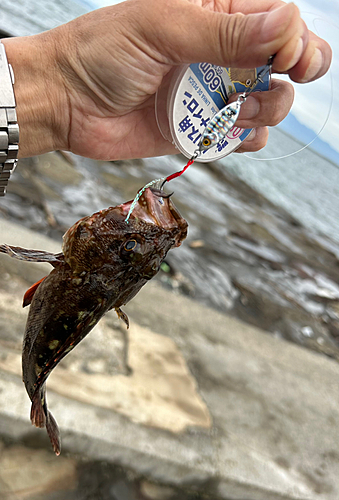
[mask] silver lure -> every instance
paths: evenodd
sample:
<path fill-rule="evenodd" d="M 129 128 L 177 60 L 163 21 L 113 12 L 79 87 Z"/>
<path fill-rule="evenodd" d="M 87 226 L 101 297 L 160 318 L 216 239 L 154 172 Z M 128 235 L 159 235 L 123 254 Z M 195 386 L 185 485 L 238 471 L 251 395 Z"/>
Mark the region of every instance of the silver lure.
<path fill-rule="evenodd" d="M 198 155 L 216 145 L 225 137 L 235 124 L 240 112 L 241 106 L 246 100 L 247 98 L 255 89 L 256 84 L 261 81 L 264 75 L 271 70 L 273 62 L 275 56 L 271 56 L 269 59 L 267 64 L 264 68 L 258 75 L 256 79 L 251 86 L 250 90 L 239 95 L 237 101 L 234 102 L 227 105 L 216 113 L 205 128 L 200 140 L 198 148 L 195 153 Z"/>
<path fill-rule="evenodd" d="M 200 153 L 211 148 L 220 142 L 224 138 L 234 125 L 239 115 L 242 103 L 246 101 L 246 94 L 241 94 L 236 101 L 227 105 L 214 115 L 206 127 L 202 135 L 199 145 L 199 151 Z"/>

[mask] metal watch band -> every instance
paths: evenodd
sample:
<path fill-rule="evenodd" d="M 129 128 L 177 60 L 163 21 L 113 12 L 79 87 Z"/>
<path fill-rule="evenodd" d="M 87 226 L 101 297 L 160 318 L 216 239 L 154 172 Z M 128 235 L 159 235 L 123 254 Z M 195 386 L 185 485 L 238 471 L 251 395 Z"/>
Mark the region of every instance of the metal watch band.
<path fill-rule="evenodd" d="M 19 127 L 17 121 L 16 106 L 13 87 L 14 83 L 14 76 L 12 67 L 8 64 L 4 45 L 0 41 L 0 196 L 4 196 L 6 192 L 6 188 L 11 175 L 17 165 L 19 136 Z"/>

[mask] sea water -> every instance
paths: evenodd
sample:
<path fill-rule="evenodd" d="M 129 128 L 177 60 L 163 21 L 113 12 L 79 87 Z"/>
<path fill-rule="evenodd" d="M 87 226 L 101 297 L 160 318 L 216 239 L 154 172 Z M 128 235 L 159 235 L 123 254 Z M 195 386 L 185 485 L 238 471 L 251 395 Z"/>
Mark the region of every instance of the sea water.
<path fill-rule="evenodd" d="M 53 28 L 87 12 L 90 10 L 80 3 L 69 0 L 1 0 L 0 5 L 0 30 L 15 36 L 22 36 L 34 34 Z"/>
<path fill-rule="evenodd" d="M 311 148 L 307 148 L 295 154 L 302 146 L 299 142 L 275 127 L 270 129 L 268 144 L 261 153 L 245 155 L 241 154 L 233 154 L 231 158 L 221 160 L 225 167 L 275 204 L 282 207 L 297 219 L 306 227 L 315 231 L 325 234 L 336 241 L 339 241 L 339 166 L 314 152 Z M 289 156 L 280 159 L 264 160 L 270 158 L 275 158 L 285 155 Z"/>

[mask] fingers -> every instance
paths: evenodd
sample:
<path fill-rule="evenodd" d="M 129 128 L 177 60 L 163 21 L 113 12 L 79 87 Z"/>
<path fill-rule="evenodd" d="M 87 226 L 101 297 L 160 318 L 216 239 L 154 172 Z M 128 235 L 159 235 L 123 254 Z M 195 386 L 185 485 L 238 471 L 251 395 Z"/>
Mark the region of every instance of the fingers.
<path fill-rule="evenodd" d="M 261 92 L 254 92 L 247 98 L 246 102 L 242 105 L 237 124 L 240 128 L 250 128 L 266 126 L 274 126 L 281 122 L 287 115 L 293 103 L 294 95 L 294 87 L 288 82 L 277 79 L 272 79 L 271 83 L 271 87 L 269 91 Z M 232 96 L 232 100 L 236 100 L 236 96 Z"/>
<path fill-rule="evenodd" d="M 332 57 L 332 51 L 328 43 L 313 33 L 309 31 L 309 39 L 301 58 L 295 66 L 288 72 L 291 79 L 296 82 L 300 83 L 304 83 L 316 80 L 325 74 L 328 70 L 330 66 Z"/>
<path fill-rule="evenodd" d="M 332 54 L 331 49 L 328 43 L 307 29 L 306 25 L 302 20 L 303 26 L 302 36 L 303 48 L 300 57 L 295 63 L 288 72 L 292 80 L 301 83 L 312 81 L 321 77 L 328 71 L 331 61 Z M 285 2 L 278 0 L 257 0 L 254 2 L 244 2 L 241 0 L 233 0 L 231 4 L 231 13 L 243 12 L 244 14 L 270 12 L 284 6 Z M 224 0 L 224 9 L 228 9 L 228 2 Z M 279 72 L 278 67 L 274 65 L 274 69 Z M 287 50 L 285 46 L 284 52 Z"/>
<path fill-rule="evenodd" d="M 309 81 L 325 73 L 328 69 L 331 58 L 331 50 L 326 42 L 308 31 L 295 4 L 271 0 L 255 2 L 256 9 L 250 7 L 254 2 L 232 1 L 232 14 L 228 14 L 229 2 L 219 2 L 213 7 L 211 2 L 204 3 L 205 8 L 201 8 L 197 3 L 180 0 L 147 0 L 148 7 L 146 27 L 153 25 L 151 39 L 150 32 L 145 33 L 148 43 L 157 48 L 164 57 L 163 61 L 170 64 L 175 64 L 207 61 L 220 66 L 247 67 L 257 67 L 265 64 L 270 56 L 275 54 L 273 69 L 277 72 L 288 72 L 295 81 Z M 161 12 L 161 22 L 159 18 Z"/>
<path fill-rule="evenodd" d="M 236 151 L 238 153 L 250 152 L 254 152 L 258 151 L 266 146 L 269 134 L 267 127 L 258 127 L 260 128 L 253 129 L 251 133 Z"/>
<path fill-rule="evenodd" d="M 268 138 L 268 131 L 267 126 L 274 126 L 281 122 L 287 115 L 292 105 L 294 96 L 294 89 L 292 85 L 284 80 L 272 79 L 270 91 L 261 92 L 255 92 L 248 97 L 246 101 L 242 106 L 240 114 L 237 123 L 240 128 L 253 128 L 252 132 L 237 151 L 238 153 L 247 152 L 253 152 L 258 151 L 266 145 Z M 236 96 L 232 96 L 232 100 L 236 99 Z"/>
<path fill-rule="evenodd" d="M 223 66 L 246 67 L 265 65 L 270 55 L 276 54 L 274 65 L 276 70 L 281 72 L 289 70 L 299 61 L 303 48 L 303 39 L 307 39 L 307 30 L 300 17 L 298 8 L 293 4 L 284 4 L 279 8 L 272 11 L 245 15 L 239 12 L 234 14 L 228 14 L 224 12 L 214 12 L 209 9 L 203 9 L 197 5 L 179 0 L 166 1 L 162 0 L 157 0 L 156 5 L 149 7 L 148 14 L 152 13 L 148 22 L 155 26 L 154 31 L 156 38 L 154 42 L 167 57 L 166 62 L 175 63 L 188 63 L 206 61 Z M 162 12 L 162 22 L 159 23 L 159 8 Z M 153 5 L 155 0 L 146 0 Z"/>

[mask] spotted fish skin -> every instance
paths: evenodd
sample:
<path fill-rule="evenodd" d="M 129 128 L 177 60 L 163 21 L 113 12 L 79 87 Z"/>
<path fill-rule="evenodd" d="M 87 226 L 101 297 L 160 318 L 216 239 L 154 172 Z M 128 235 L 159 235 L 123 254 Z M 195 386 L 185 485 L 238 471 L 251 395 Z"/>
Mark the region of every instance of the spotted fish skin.
<path fill-rule="evenodd" d="M 60 454 L 61 447 L 58 427 L 54 418 L 48 410 L 46 396 L 46 380 L 53 369 L 92 329 L 106 312 L 114 308 L 122 319 L 128 324 L 128 318 L 120 308 L 134 297 L 145 283 L 157 273 L 163 260 L 170 249 L 180 245 L 187 233 L 187 223 L 181 216 L 169 198 L 163 198 L 158 190 L 146 189 L 127 224 L 125 219 L 132 202 L 109 208 L 82 219 L 73 225 L 64 235 L 62 253 L 55 254 L 5 245 L 0 245 L 0 251 L 22 260 L 49 262 L 54 268 L 48 276 L 32 287 L 25 296 L 24 305 L 30 305 L 23 345 L 22 361 L 23 379 L 28 394 L 32 402 L 31 413 L 32 423 L 38 427 L 46 427 L 55 453 Z"/>

